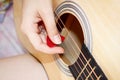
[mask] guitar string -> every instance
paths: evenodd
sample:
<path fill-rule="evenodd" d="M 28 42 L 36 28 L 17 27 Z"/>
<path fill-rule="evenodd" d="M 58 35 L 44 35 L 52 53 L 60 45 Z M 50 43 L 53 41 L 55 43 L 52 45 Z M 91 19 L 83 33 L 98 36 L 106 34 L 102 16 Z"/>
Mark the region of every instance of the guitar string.
<path fill-rule="evenodd" d="M 95 72 L 93 70 L 93 73 L 96 77 L 97 79 L 97 76 Z M 92 69 L 92 68 L 90 64 L 87 65 L 90 67 L 91 71 Z M 83 52 L 82 55 L 86 61 L 87 61 L 84 55 L 83 56 Z M 65 24 L 61 21 L 63 25 Z M 81 49 L 80 51 L 82 52 Z M 73 39 L 73 41 L 74 41 L 74 40 Z M 79 49 L 79 48 L 78 47 L 78 49 Z M 79 58 L 79 57 L 78 56 L 78 58 Z"/>
<path fill-rule="evenodd" d="M 72 48 L 74 51 L 74 53 L 77 53 L 73 46 L 70 44 Z M 78 65 L 82 71 L 82 69 L 80 65 L 79 65 L 78 61 L 75 62 L 77 63 L 76 66 L 78 63 Z M 80 63 L 81 61 L 82 65 L 85 65 L 81 59 L 80 57 Z M 83 73 L 85 77 L 87 76 L 84 71 Z M 84 69 L 88 71 L 86 72 L 89 73 L 88 69 Z M 74 21 L 72 24 L 74 24 L 76 22 Z M 59 21 L 58 24 L 60 27 Z M 69 39 L 68 42 L 70 43 Z M 74 57 L 73 53 L 72 56 Z M 92 76 L 91 77 L 93 80 Z M 70 35 L 69 33 L 68 35 Z M 77 56 L 78 56 L 78 55 L 77 54 Z M 75 57 L 75 59 L 76 59 L 76 58 Z M 78 71 L 78 73 L 79 73 L 79 72 Z"/>
<path fill-rule="evenodd" d="M 91 61 L 91 59 L 88 60 L 88 62 L 85 65 L 83 61 L 80 57 L 77 58 L 80 60 L 81 63 L 84 67 L 81 69 L 81 73 L 79 73 L 81 76 L 83 74 L 85 75 L 85 79 L 87 77 L 87 74 L 85 74 L 85 69 L 89 75 L 89 72 L 88 70 L 87 67 L 84 66 L 87 66 L 88 63 L 89 61 Z M 70 44 L 71 45 L 75 53 L 77 53 L 74 47 Z M 93 78 L 91 75 L 90 77 L 92 80 L 95 80 Z M 75 20 L 73 21 L 72 25 L 75 23 Z M 76 61 L 78 63 L 79 67 L 81 67 L 78 62 Z M 68 42 L 71 42 L 68 40 Z M 76 55 L 79 56 L 78 54 Z M 82 54 L 80 53 L 80 54 Z M 85 68 L 84 67 L 85 67 Z M 79 76 L 79 75 L 78 76 Z"/>
<path fill-rule="evenodd" d="M 82 69 L 78 62 L 76 60 L 76 62 L 80 68 L 82 72 Z M 75 53 L 77 53 L 74 47 L 70 44 L 73 49 Z M 86 77 L 88 76 L 84 73 L 86 72 L 83 72 L 84 76 Z M 81 59 L 79 60 L 83 63 Z M 70 43 L 69 39 L 68 42 Z M 88 71 L 88 73 L 89 73 L 89 72 Z M 79 74 L 79 73 L 78 72 L 78 74 Z"/>
<path fill-rule="evenodd" d="M 78 62 L 76 60 L 76 62 L 80 68 L 82 71 L 82 69 Z M 70 44 L 72 47 L 74 51 L 74 53 L 76 53 L 75 50 L 76 51 L 71 44 Z M 78 73 L 79 74 L 78 68 L 77 70 L 75 64 L 74 66 Z M 79 60 L 81 61 L 83 65 L 85 65 L 81 59 Z M 84 76 L 87 77 L 85 73 L 83 71 Z M 88 69 L 86 69 L 88 73 L 89 73 Z M 92 79 L 93 80 L 93 78 L 94 77 L 90 76 Z M 62 29 L 59 23 L 58 24 L 60 27 Z M 74 57 L 72 53 L 73 59 Z M 68 41 L 69 41 L 69 40 L 68 39 Z M 70 52 L 70 54 L 71 54 L 71 53 Z M 77 54 L 77 56 L 78 56 L 78 55 Z M 76 58 L 75 57 L 75 59 L 76 59 Z M 80 76 L 80 78 L 81 78 L 81 77 Z"/>
<path fill-rule="evenodd" d="M 92 71 L 92 68 L 90 64 L 87 65 L 91 68 Z M 93 72 L 96 77 L 97 79 L 97 76 L 95 72 Z M 86 59 L 83 54 L 82 52 L 82 56 L 85 58 L 83 59 Z M 62 24 L 64 25 L 63 21 Z M 65 26 L 63 27 L 67 28 Z M 73 39 L 71 40 L 75 41 Z M 78 58 L 80 59 L 79 56 Z M 80 49 L 79 51 L 81 51 Z M 68 29 L 66 29 L 66 30 L 67 30 Z M 68 30 L 68 32 L 69 32 L 69 31 Z M 75 43 L 76 42 L 74 42 L 74 43 Z M 79 48 L 78 47 L 78 49 L 79 49 Z M 87 63 L 87 60 L 86 61 Z M 87 69 L 87 71 L 88 71 L 88 70 Z"/>
<path fill-rule="evenodd" d="M 78 48 L 78 49 L 81 53 L 87 63 L 87 60 L 85 56 L 84 56 L 82 51 L 81 51 L 76 43 L 72 38 L 71 36 L 70 36 L 73 41 Z M 68 33 L 70 32 L 66 29 L 66 27 L 62 21 L 58 16 L 56 13 L 57 12 L 54 12 L 57 17 L 63 25 Z M 88 62 L 88 64 L 92 71 L 92 68 L 90 64 Z M 97 77 L 98 77 L 94 71 L 93 72 L 97 79 Z M 79 59 L 79 56 L 78 57 Z"/>
<path fill-rule="evenodd" d="M 89 72 L 87 68 L 85 68 L 82 73 L 86 76 L 84 77 L 87 77 L 87 73 L 86 75 L 84 71 L 86 70 L 89 75 Z M 83 65 L 87 65 L 85 64 L 84 63 L 83 61 L 80 57 L 78 58 L 82 64 Z M 75 53 L 77 53 L 74 47 L 70 44 L 72 47 Z M 72 24 L 72 26 L 75 22 L 75 19 Z M 92 80 L 94 79 L 92 78 L 94 77 L 90 76 Z M 81 67 L 77 61 L 76 62 L 78 63 L 79 67 Z M 69 39 L 68 42 L 70 42 Z M 81 54 L 81 53 L 80 52 L 80 54 Z M 78 54 L 77 55 L 78 57 Z M 82 70 L 82 69 L 81 68 L 81 70 Z"/>
<path fill-rule="evenodd" d="M 77 72 L 79 75 L 79 71 L 76 67 L 78 66 L 75 65 L 72 66 L 76 68 L 74 69 L 78 71 Z M 70 53 L 73 57 L 75 60 L 76 58 L 75 59 L 72 53 Z M 84 80 L 82 76 L 81 75 L 81 79 Z M 79 66 L 81 70 L 82 70 L 81 66 Z M 63 44 L 60 45 L 65 46 Z M 73 46 L 72 47 L 74 50 Z M 67 46 L 66 48 L 68 49 Z M 78 62 L 77 64 L 79 65 Z M 69 40 L 68 41 L 69 43 Z M 71 44 L 70 43 L 70 45 L 71 45 Z M 75 51 L 74 52 L 75 54 Z M 72 69 L 72 68 L 71 67 L 71 69 Z M 74 73 L 74 70 L 73 71 Z"/>
<path fill-rule="evenodd" d="M 79 58 L 83 65 L 87 65 L 85 64 L 84 64 L 80 58 Z M 83 72 L 82 72 L 84 75 L 86 78 L 86 74 Z M 80 66 L 77 61 L 76 61 L 79 67 L 80 67 Z M 88 69 L 86 67 L 87 72 L 89 73 Z M 93 78 L 94 77 L 90 76 L 92 79 L 93 80 Z M 60 25 L 59 22 L 58 25 Z M 75 68 L 76 70 L 76 65 Z M 78 70 L 76 71 L 78 72 Z M 73 57 L 74 57 L 74 56 L 73 55 Z M 78 74 L 79 74 L 80 73 L 78 73 Z"/>

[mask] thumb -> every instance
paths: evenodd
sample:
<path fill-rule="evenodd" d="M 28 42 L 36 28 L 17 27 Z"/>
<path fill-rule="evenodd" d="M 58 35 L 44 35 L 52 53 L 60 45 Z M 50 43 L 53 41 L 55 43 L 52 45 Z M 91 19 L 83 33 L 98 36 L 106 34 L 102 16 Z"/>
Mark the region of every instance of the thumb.
<path fill-rule="evenodd" d="M 56 44 L 60 44 L 61 42 L 61 38 L 55 23 L 55 21 L 52 9 L 51 7 L 48 11 L 45 11 L 43 15 L 41 15 L 43 21 L 45 25 L 48 35 L 52 42 Z"/>

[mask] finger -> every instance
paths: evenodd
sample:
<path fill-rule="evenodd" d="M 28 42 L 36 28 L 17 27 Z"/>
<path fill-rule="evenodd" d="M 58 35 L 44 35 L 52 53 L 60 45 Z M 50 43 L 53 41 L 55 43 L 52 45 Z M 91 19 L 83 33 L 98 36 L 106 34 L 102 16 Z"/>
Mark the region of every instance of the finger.
<path fill-rule="evenodd" d="M 50 48 L 49 46 L 43 43 L 44 44 L 42 44 L 36 48 L 38 49 L 36 50 L 39 50 L 45 53 L 51 54 L 55 54 L 58 53 L 59 54 L 64 53 L 64 49 L 61 47 L 56 47 L 58 46 Z"/>
<path fill-rule="evenodd" d="M 35 29 L 34 25 L 33 27 L 30 27 L 28 32 L 27 30 L 25 33 L 33 46 L 36 50 L 46 53 L 52 54 L 59 53 L 63 53 L 64 52 L 63 48 L 59 47 L 56 47 L 52 48 L 48 47 L 48 45 L 46 43 L 46 35 L 47 35 L 45 31 L 42 31 L 40 35 L 36 33 L 33 29 L 34 27 Z"/>
<path fill-rule="evenodd" d="M 64 52 L 64 49 L 60 47 L 56 47 L 52 48 L 48 47 L 45 43 L 44 44 L 41 38 L 40 36 L 39 38 L 39 35 L 35 33 L 30 32 L 32 33 L 27 34 L 30 41 L 33 45 L 36 50 L 41 51 L 45 53 L 51 54 L 62 53 Z"/>
<path fill-rule="evenodd" d="M 40 26 L 38 27 L 42 29 L 40 29 L 40 34 L 39 35 L 41 38 L 44 44 L 45 43 L 46 45 L 46 41 L 47 35 L 46 30 L 44 28 L 41 28 L 42 26 Z"/>
<path fill-rule="evenodd" d="M 51 41 L 55 43 L 56 44 L 60 44 L 61 43 L 61 39 L 58 31 L 56 26 L 53 13 L 52 8 L 53 7 L 49 4 L 47 5 L 51 6 L 46 8 L 48 9 L 44 9 L 41 14 L 41 12 L 39 12 L 44 23 L 49 37 L 50 37 Z M 41 10 L 40 9 L 40 11 L 41 11 Z"/>

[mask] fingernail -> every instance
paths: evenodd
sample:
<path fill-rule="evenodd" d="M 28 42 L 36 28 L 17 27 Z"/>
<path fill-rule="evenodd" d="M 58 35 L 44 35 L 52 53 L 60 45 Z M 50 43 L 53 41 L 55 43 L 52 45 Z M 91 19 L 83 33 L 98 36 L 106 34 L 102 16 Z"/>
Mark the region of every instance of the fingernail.
<path fill-rule="evenodd" d="M 64 54 L 64 51 L 60 51 L 59 54 Z"/>
<path fill-rule="evenodd" d="M 61 38 L 59 34 L 57 36 L 56 34 L 53 38 L 54 43 L 57 44 L 61 44 Z"/>
<path fill-rule="evenodd" d="M 64 50 L 59 50 L 58 52 L 59 54 L 63 54 L 64 52 Z"/>

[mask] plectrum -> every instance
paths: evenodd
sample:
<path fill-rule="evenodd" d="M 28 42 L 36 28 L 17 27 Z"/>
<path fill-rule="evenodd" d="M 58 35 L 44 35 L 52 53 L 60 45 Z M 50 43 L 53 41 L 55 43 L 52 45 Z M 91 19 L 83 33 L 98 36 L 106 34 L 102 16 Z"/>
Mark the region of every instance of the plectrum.
<path fill-rule="evenodd" d="M 58 45 L 54 43 L 53 43 L 47 35 L 47 45 L 50 47 L 54 47 Z M 65 40 L 65 37 L 61 35 L 60 35 L 62 42 Z"/>

